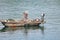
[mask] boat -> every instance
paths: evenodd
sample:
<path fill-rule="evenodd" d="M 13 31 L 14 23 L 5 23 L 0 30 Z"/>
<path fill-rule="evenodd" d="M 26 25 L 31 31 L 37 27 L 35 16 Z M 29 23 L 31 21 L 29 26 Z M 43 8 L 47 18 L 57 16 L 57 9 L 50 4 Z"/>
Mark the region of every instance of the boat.
<path fill-rule="evenodd" d="M 12 26 L 17 27 L 21 27 L 27 25 L 33 26 L 37 26 L 42 23 L 40 21 L 30 20 L 26 21 L 22 20 L 18 21 L 11 21 L 7 22 L 9 21 L 5 22 L 6 21 L 2 22 L 1 23 L 5 26 L 10 27 L 14 27 Z"/>
<path fill-rule="evenodd" d="M 24 19 L 18 20 L 11 19 L 5 20 L 0 20 L 1 23 L 6 27 L 18 27 L 31 26 L 38 26 L 42 23 L 44 23 L 44 18 L 45 14 L 42 14 L 42 15 L 41 19 L 36 18 L 38 19 L 32 19 L 34 20 L 28 19 L 27 15 L 28 17 L 27 13 L 24 13 Z"/>

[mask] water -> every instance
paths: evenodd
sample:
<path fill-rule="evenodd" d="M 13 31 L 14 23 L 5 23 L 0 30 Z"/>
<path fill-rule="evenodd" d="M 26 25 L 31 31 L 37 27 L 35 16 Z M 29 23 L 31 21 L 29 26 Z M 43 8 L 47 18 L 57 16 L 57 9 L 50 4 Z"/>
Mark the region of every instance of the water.
<path fill-rule="evenodd" d="M 23 18 L 23 12 L 26 10 L 30 11 L 29 12 L 29 18 L 31 19 L 40 18 L 41 13 L 45 13 L 46 14 L 45 18 L 46 22 L 44 25 L 44 30 L 41 30 L 41 28 L 32 28 L 34 27 L 30 28 L 26 28 L 28 29 L 23 28 L 23 27 L 18 30 L 12 31 L 0 32 L 0 40 L 60 40 L 60 0 L 0 0 L 0 19 L 10 19 L 8 18 L 13 19 L 19 20 Z M 0 22 L 0 29 L 2 29 L 4 27 Z"/>

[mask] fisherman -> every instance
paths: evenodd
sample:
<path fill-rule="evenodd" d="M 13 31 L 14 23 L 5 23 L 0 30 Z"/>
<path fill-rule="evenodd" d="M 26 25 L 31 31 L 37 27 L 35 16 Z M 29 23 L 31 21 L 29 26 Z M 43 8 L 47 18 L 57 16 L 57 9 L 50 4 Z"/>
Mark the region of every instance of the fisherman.
<path fill-rule="evenodd" d="M 43 12 L 41 15 L 41 22 L 44 22 L 44 18 L 45 14 Z"/>
<path fill-rule="evenodd" d="M 25 22 L 28 21 L 28 11 L 25 11 L 24 14 L 24 20 Z"/>
<path fill-rule="evenodd" d="M 28 19 L 28 11 L 25 11 L 24 14 L 24 19 Z"/>

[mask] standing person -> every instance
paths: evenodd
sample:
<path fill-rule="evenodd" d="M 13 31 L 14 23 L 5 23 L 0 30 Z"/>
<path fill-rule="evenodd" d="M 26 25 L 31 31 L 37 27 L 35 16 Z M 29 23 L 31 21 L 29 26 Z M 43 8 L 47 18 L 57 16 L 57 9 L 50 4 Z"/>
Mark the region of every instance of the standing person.
<path fill-rule="evenodd" d="M 25 11 L 24 14 L 24 19 L 28 19 L 28 11 Z"/>
<path fill-rule="evenodd" d="M 22 14 L 24 14 L 24 21 L 26 24 L 29 20 L 28 19 L 28 11 L 26 11 Z"/>
<path fill-rule="evenodd" d="M 44 22 L 44 18 L 45 14 L 43 12 L 41 15 L 41 22 Z"/>

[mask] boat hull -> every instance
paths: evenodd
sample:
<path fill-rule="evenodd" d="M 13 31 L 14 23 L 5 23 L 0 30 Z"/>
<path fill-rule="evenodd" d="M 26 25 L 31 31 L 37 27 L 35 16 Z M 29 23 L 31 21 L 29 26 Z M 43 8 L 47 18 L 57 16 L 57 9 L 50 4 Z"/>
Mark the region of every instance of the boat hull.
<path fill-rule="evenodd" d="M 11 23 L 1 22 L 5 27 L 19 27 L 30 26 L 38 26 L 42 23 L 22 23 L 24 24 L 18 23 L 13 23 L 15 24 Z"/>

